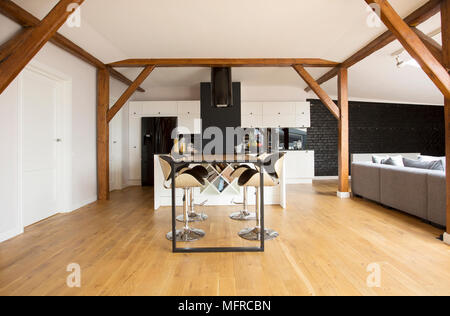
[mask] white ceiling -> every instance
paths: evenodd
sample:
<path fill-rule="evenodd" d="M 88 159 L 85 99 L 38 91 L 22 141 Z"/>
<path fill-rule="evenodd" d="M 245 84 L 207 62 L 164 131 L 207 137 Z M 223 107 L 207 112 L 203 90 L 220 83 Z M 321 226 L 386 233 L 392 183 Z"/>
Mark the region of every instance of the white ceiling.
<path fill-rule="evenodd" d="M 245 57 L 249 58 L 264 57 L 315 57 L 338 61 L 344 60 L 387 29 L 383 26 L 371 29 L 366 23 L 368 15 L 365 0 L 184 0 L 86 0 L 82 7 L 83 28 L 77 29 L 62 28 L 61 32 L 90 52 L 108 62 L 126 58 L 148 58 Z M 397 68 L 391 54 L 402 46 L 395 42 L 350 69 L 350 95 L 354 98 L 430 104 L 442 104 L 442 95 L 421 70 L 413 67 Z M 245 68 L 233 70 L 234 81 L 241 81 L 248 86 L 272 86 L 307 87 L 292 69 L 257 69 Z M 199 82 L 208 80 L 209 69 L 157 69 L 142 86 L 150 90 L 160 87 L 195 87 Z M 14 0 L 41 19 L 57 0 Z M 426 0 L 390 0 L 391 5 L 404 17 L 428 1 Z M 438 15 L 420 27 L 425 32 L 430 32 L 440 26 L 440 19 Z M 336 80 L 322 86 L 332 95 L 336 94 Z M 327 69 L 311 69 L 311 73 L 316 77 L 324 73 Z M 130 76 L 135 76 L 138 70 L 124 70 Z"/>

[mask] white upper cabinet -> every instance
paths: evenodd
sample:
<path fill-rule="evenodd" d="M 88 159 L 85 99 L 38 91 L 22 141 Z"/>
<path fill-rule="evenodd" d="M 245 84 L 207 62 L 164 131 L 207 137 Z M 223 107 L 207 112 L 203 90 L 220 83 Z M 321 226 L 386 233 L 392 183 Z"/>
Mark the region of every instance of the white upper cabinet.
<path fill-rule="evenodd" d="M 310 103 L 308 102 L 298 102 L 300 103 L 296 103 L 296 127 L 310 127 L 311 124 L 310 119 Z"/>
<path fill-rule="evenodd" d="M 263 123 L 263 103 L 261 102 L 243 102 L 241 108 L 241 127 L 246 128 L 253 128 L 262 127 Z"/>
<path fill-rule="evenodd" d="M 300 127 L 305 128 L 310 127 L 310 102 L 242 102 L 242 127 L 247 128 L 291 128 Z"/>
<path fill-rule="evenodd" d="M 177 103 L 177 107 L 178 115 L 195 115 L 199 117 L 200 117 L 201 111 L 200 101 L 180 101 L 178 102 Z"/>
<path fill-rule="evenodd" d="M 263 103 L 261 102 L 244 102 L 242 103 L 241 112 L 243 116 L 262 116 L 263 112 Z"/>
<path fill-rule="evenodd" d="M 130 116 L 136 117 L 140 117 L 142 114 L 142 103 L 140 102 L 129 102 L 129 108 Z"/>
<path fill-rule="evenodd" d="M 291 115 L 295 116 L 296 106 L 294 102 L 264 102 L 263 107 L 263 115 L 266 116 L 270 116 L 274 115 L 279 116 L 287 116 Z"/>
<path fill-rule="evenodd" d="M 147 102 L 142 102 L 142 115 L 145 116 L 177 116 L 178 112 L 178 105 L 176 101 L 151 101 Z"/>

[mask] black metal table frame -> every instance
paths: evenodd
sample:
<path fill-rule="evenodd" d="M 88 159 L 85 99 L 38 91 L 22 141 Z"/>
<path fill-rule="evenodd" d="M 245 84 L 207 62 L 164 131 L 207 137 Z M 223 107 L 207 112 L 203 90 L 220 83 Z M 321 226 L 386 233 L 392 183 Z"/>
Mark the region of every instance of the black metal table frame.
<path fill-rule="evenodd" d="M 264 236 L 265 238 L 264 209 L 264 167 L 262 161 L 258 160 L 250 160 L 226 159 L 219 161 L 210 161 L 204 160 L 196 161 L 176 161 L 174 159 L 171 163 L 172 195 L 172 249 L 173 253 L 214 253 L 237 252 L 264 252 L 265 248 L 265 243 Z M 188 164 L 196 164 L 228 163 L 248 163 L 253 164 L 259 167 L 260 179 L 260 229 L 260 247 L 213 247 L 191 248 L 193 247 L 181 248 L 177 247 L 176 234 L 176 188 L 175 181 L 177 167 Z"/>

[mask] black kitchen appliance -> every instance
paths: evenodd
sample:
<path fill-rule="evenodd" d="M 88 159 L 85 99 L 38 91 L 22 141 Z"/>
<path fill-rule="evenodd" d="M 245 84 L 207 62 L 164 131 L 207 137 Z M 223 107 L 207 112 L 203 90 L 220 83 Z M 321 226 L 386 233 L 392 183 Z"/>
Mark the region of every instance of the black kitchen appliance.
<path fill-rule="evenodd" d="M 146 118 L 142 118 L 141 130 L 142 152 L 141 162 L 142 186 L 154 186 L 154 155 L 170 154 L 174 144 L 174 140 L 172 138 L 172 131 L 177 128 L 177 117 L 148 117 Z"/>

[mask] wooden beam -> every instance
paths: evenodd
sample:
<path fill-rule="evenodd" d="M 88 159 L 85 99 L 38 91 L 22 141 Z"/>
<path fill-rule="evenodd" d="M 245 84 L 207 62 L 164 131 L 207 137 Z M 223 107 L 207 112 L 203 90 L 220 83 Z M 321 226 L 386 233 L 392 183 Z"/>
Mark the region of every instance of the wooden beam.
<path fill-rule="evenodd" d="M 98 69 L 97 74 L 97 176 L 98 196 L 98 200 L 104 201 L 109 199 L 109 125 L 107 119 L 107 113 L 109 108 L 110 86 L 110 77 L 107 69 Z"/>
<path fill-rule="evenodd" d="M 436 61 L 437 59 L 442 66 L 443 64 L 442 46 L 439 43 L 415 27 L 412 27 L 412 30 L 416 33 L 436 59 Z"/>
<path fill-rule="evenodd" d="M 409 25 L 405 23 L 392 7 L 387 0 L 365 0 L 366 3 L 371 4 L 375 4 L 379 6 L 381 10 L 381 19 L 383 22 L 397 38 L 412 57 L 417 61 L 428 76 L 431 79 L 446 98 L 450 98 L 450 76 L 447 71 L 436 59 L 414 31 L 412 31 Z"/>
<path fill-rule="evenodd" d="M 339 63 L 322 59 L 312 58 L 294 59 L 296 58 L 272 59 L 241 59 L 237 58 L 223 59 L 219 59 L 209 58 L 205 59 L 200 58 L 198 59 L 130 59 L 113 63 L 109 66 L 116 67 L 145 67 L 150 65 L 154 65 L 157 67 L 291 67 L 295 65 L 301 65 L 305 67 L 333 67 L 339 65 Z"/>
<path fill-rule="evenodd" d="M 85 0 L 60 0 L 45 18 L 37 25 L 33 27 L 28 37 L 16 46 L 13 53 L 10 55 L 0 63 L 0 95 L 46 43 L 66 21 L 73 11 L 68 10 L 69 5 L 74 4 L 81 5 Z"/>
<path fill-rule="evenodd" d="M 125 76 L 113 68 L 109 66 L 106 66 L 111 76 L 115 79 L 129 86 L 134 82 Z M 142 92 L 147 92 L 141 87 L 139 87 L 138 86 L 137 91 Z"/>
<path fill-rule="evenodd" d="M 107 118 L 108 124 L 120 110 L 123 106 L 129 99 L 136 90 L 147 78 L 154 69 L 156 67 L 153 65 L 149 66 L 147 66 L 140 74 L 136 79 L 127 89 L 118 100 L 111 109 L 110 108 L 107 114 Z"/>
<path fill-rule="evenodd" d="M 106 66 L 104 63 L 59 33 L 56 33 L 50 40 L 50 42 L 76 57 L 97 68 L 105 68 Z M 0 0 L 0 13 L 1 13 L 25 28 L 33 27 L 39 24 L 40 20 L 16 4 L 10 0 Z M 116 70 L 109 68 L 112 77 L 127 85 L 131 85 L 132 81 L 127 78 Z M 144 92 L 146 91 L 139 86 L 138 91 Z"/>
<path fill-rule="evenodd" d="M 341 67 L 349 68 L 364 59 L 396 40 L 395 35 L 391 31 L 387 31 L 368 44 L 343 62 Z M 431 0 L 409 15 L 404 20 L 407 24 L 413 27 L 421 24 L 439 12 L 441 0 Z M 316 80 L 320 85 L 332 79 L 338 75 L 339 67 L 337 66 Z M 311 90 L 308 86 L 304 91 L 308 92 Z"/>
<path fill-rule="evenodd" d="M 10 56 L 18 46 L 22 43 L 28 38 L 30 34 L 32 29 L 30 28 L 23 28 L 21 31 L 9 40 L 0 46 L 0 63 Z"/>
<path fill-rule="evenodd" d="M 344 68 L 339 69 L 338 82 L 338 103 L 340 112 L 340 118 L 338 123 L 339 127 L 338 153 L 339 185 L 338 192 L 341 194 L 349 193 L 349 113 L 348 90 L 348 70 Z"/>
<path fill-rule="evenodd" d="M 339 121 L 340 118 L 340 111 L 338 107 L 334 102 L 328 95 L 313 78 L 301 65 L 296 65 L 293 67 L 302 78 L 316 94 L 324 104 L 330 111 Z"/>
<path fill-rule="evenodd" d="M 447 234 L 450 234 L 450 98 L 445 98 L 445 121 L 446 143 L 446 198 L 447 202 L 446 207 L 446 222 L 447 220 L 446 230 Z M 442 2 L 441 19 L 442 27 L 443 59 L 444 65 L 448 71 L 450 68 L 450 0 L 445 0 Z"/>

